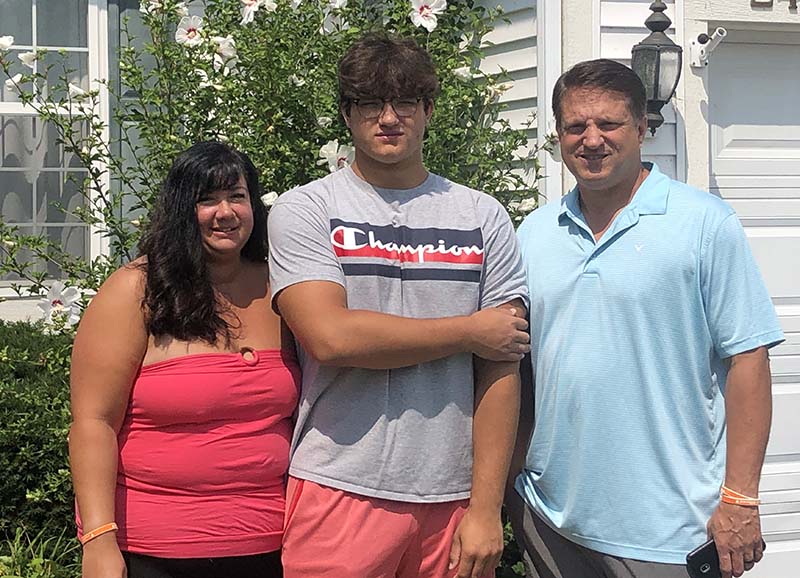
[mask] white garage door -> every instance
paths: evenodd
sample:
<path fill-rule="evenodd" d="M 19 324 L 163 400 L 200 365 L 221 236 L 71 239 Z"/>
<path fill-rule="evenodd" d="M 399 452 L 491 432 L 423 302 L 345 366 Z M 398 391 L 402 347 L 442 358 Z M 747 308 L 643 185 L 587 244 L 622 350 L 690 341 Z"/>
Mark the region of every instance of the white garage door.
<path fill-rule="evenodd" d="M 763 578 L 797 578 L 800 574 L 800 27 L 790 31 L 733 31 L 711 56 L 709 70 L 709 119 L 711 127 L 711 190 L 727 199 L 734 207 L 745 226 L 750 242 L 778 311 L 787 341 L 772 352 L 774 407 L 773 426 L 762 481 L 762 525 L 768 545 L 765 561 L 748 576 Z"/>

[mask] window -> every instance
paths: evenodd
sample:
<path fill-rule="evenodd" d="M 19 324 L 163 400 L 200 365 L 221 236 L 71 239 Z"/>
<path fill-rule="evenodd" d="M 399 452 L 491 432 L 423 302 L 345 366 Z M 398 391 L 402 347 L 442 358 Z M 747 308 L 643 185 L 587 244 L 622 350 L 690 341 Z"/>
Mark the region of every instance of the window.
<path fill-rule="evenodd" d="M 3 82 L 0 86 L 0 212 L 5 223 L 17 225 L 22 233 L 42 233 L 74 255 L 88 259 L 98 252 L 100 246 L 92 238 L 90 229 L 69 212 L 85 203 L 79 187 L 86 173 L 77 158 L 65 151 L 63 145 L 57 144 L 57 130 L 44 124 L 30 107 L 22 105 L 15 90 L 9 90 Z M 67 67 L 73 70 L 68 81 L 88 91 L 91 78 L 104 78 L 99 66 L 106 60 L 99 57 L 108 49 L 100 41 L 106 28 L 105 0 L 0 0 L 0 35 L 13 35 L 16 39 L 7 57 L 17 72 L 29 71 L 19 60 L 18 54 L 35 50 L 47 50 L 47 55 L 34 63 L 35 71 L 43 71 L 48 63 L 57 62 L 65 55 Z M 55 265 L 41 263 L 51 277 L 58 277 L 60 273 Z M 57 84 L 60 66 L 55 66 L 49 75 L 52 84 Z M 5 284 L 14 278 L 0 279 Z M 47 86 L 42 90 L 54 90 Z"/>

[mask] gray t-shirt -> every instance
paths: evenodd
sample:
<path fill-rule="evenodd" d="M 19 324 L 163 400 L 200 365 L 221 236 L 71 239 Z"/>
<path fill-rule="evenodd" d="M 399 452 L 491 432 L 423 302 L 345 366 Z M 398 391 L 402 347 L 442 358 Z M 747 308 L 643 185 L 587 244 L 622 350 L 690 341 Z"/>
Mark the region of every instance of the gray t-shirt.
<path fill-rule="evenodd" d="M 527 289 L 514 229 L 505 210 L 494 198 L 431 174 L 420 186 L 409 190 L 378 189 L 361 180 L 349 167 L 282 195 L 269 212 L 270 272 L 273 297 L 288 286 L 305 281 L 331 281 L 345 287 L 348 307 L 414 318 L 437 318 L 466 315 L 520 298 L 527 302 Z M 465 353 L 392 371 L 324 366 L 300 350 L 303 371 L 302 390 L 292 448 L 290 475 L 362 495 L 408 502 L 442 502 L 468 498 L 471 485 L 474 388 L 472 354 Z"/>

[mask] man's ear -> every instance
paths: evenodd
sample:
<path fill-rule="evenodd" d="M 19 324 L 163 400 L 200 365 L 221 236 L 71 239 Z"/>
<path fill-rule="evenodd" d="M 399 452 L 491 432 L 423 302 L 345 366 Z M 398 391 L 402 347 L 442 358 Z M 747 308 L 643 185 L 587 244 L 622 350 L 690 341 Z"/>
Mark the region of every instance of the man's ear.
<path fill-rule="evenodd" d="M 643 144 L 648 128 L 647 118 L 646 115 L 640 119 L 637 126 L 639 141 L 640 144 Z"/>

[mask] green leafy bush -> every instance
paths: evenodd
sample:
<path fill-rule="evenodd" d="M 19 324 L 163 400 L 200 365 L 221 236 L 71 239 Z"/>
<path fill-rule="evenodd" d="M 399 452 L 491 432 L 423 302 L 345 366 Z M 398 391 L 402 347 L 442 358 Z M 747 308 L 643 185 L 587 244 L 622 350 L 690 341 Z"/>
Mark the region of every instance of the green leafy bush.
<path fill-rule="evenodd" d="M 19 228 L 0 220 L 0 274 L 27 281 L 26 291 L 43 292 L 47 273 L 40 263 L 47 263 L 74 286 L 95 290 L 119 264 L 135 256 L 138 238 L 155 194 L 175 155 L 198 140 L 223 139 L 249 154 L 260 171 L 265 191 L 281 192 L 324 175 L 330 169 L 324 153 L 334 143 L 346 144 L 350 136 L 337 110 L 336 65 L 347 46 L 368 31 L 382 30 L 413 37 L 431 53 L 443 86 L 424 145 L 426 164 L 432 171 L 497 197 L 517 220 L 536 205 L 538 168 L 535 151 L 522 155 L 528 139 L 525 130 L 513 128 L 500 114 L 505 107 L 498 99 L 511 86 L 507 74 L 486 74 L 478 67 L 488 46 L 484 38 L 502 18 L 497 8 L 484 8 L 473 0 L 454 0 L 442 5 L 435 28 L 429 31 L 412 22 L 410 0 L 262 0 L 252 22 L 243 22 L 244 4 L 238 0 L 209 0 L 191 3 L 192 10 L 201 8 L 202 16 L 188 13 L 187 3 L 174 0 L 142 0 L 141 18 L 145 37 L 133 38 L 125 28 L 119 58 L 120 82 L 94 78 L 87 89 L 68 84 L 71 71 L 66 64 L 43 59 L 45 50 L 31 56 L 39 68 L 12 76 L 17 67 L 8 51 L 0 50 L 0 67 L 8 78 L 5 86 L 19 93 L 19 99 L 55 128 L 66 151 L 76 157 L 87 171 L 80 185 L 85 203 L 70 210 L 68 221 L 90 224 L 108 242 L 109 252 L 90 261 L 70 255 L 43 234 L 23 235 Z M 102 117 L 101 95 L 109 92 L 111 124 Z M 59 87 L 47 82 L 60 76 Z"/>
<path fill-rule="evenodd" d="M 43 530 L 33 536 L 19 527 L 13 537 L 0 544 L 0 578 L 79 578 L 80 572 L 79 545 L 69 532 L 65 530 L 54 536 Z"/>
<path fill-rule="evenodd" d="M 67 528 L 74 529 L 72 490 L 68 466 L 67 437 L 70 420 L 69 407 L 69 364 L 72 342 L 70 334 L 47 332 L 42 324 L 0 322 L 0 471 L 4 472 L 0 478 L 0 540 L 13 540 L 19 528 L 24 528 L 35 535 L 44 531 L 43 537 L 57 536 Z"/>

